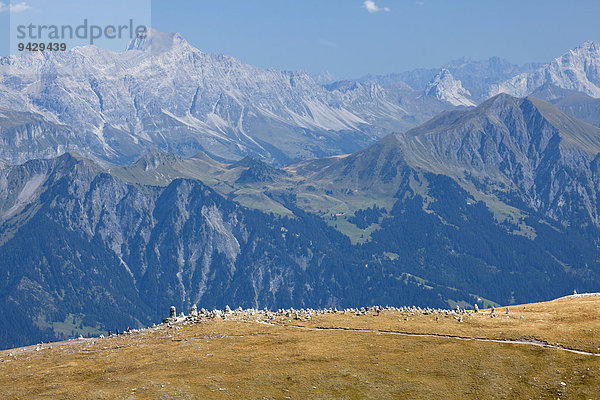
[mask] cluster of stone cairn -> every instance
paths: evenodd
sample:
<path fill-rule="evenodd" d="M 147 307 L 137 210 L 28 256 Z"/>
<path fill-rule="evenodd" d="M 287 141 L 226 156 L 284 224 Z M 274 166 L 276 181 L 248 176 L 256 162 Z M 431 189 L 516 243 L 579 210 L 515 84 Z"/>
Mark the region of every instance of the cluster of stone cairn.
<path fill-rule="evenodd" d="M 182 313 L 178 315 L 174 306 L 170 307 L 169 317 L 162 320 L 163 324 L 159 325 L 154 324 L 146 329 L 158 329 L 162 326 L 179 330 L 178 325 L 187 325 L 206 320 L 213 320 L 217 318 L 224 320 L 232 320 L 267 323 L 290 324 L 294 321 L 309 321 L 315 316 L 330 314 L 339 314 L 355 316 L 378 316 L 382 311 L 394 312 L 400 315 L 399 321 L 407 321 L 415 317 L 426 316 L 434 316 L 436 323 L 440 318 L 453 318 L 460 323 L 465 319 L 476 315 L 485 316 L 486 314 L 480 310 L 476 303 L 472 309 L 461 308 L 458 304 L 453 310 L 427 307 L 423 308 L 414 306 L 410 307 L 375 306 L 343 309 L 331 308 L 318 309 L 308 308 L 296 309 L 292 308 L 273 311 L 266 308 L 261 310 L 254 308 L 243 309 L 239 307 L 233 310 L 228 306 L 221 310 L 217 309 L 209 310 L 202 308 L 198 310 L 196 304 L 191 307 L 189 314 Z M 493 318 L 499 317 L 494 306 L 487 315 Z M 145 331 L 145 329 L 132 329 L 122 333 L 136 333 Z M 505 317 L 509 318 L 510 309 L 506 306 Z M 99 336 L 104 339 L 104 334 Z M 523 307 L 524 312 L 527 307 Z M 520 319 L 524 318 L 521 314 Z"/>
<path fill-rule="evenodd" d="M 437 322 L 441 316 L 453 318 L 462 323 L 465 317 L 471 317 L 475 314 L 483 315 L 476 303 L 473 309 L 463 308 L 457 305 L 453 310 L 436 308 L 405 307 L 378 306 L 342 309 L 332 308 L 317 309 L 307 308 L 296 309 L 292 308 L 272 311 L 265 308 L 261 310 L 253 308 L 245 309 L 239 307 L 233 311 L 228 305 L 222 310 L 217 309 L 209 310 L 202 308 L 198 310 L 196 305 L 192 306 L 188 315 L 181 313 L 178 317 L 174 305 L 170 309 L 170 315 L 162 321 L 166 324 L 187 323 L 218 318 L 225 320 L 231 319 L 238 320 L 259 320 L 265 322 L 290 321 L 309 321 L 315 316 L 329 314 L 339 314 L 360 316 L 371 315 L 378 315 L 383 311 L 392 311 L 400 314 L 400 320 L 408 321 L 410 317 L 433 315 Z M 491 318 L 497 317 L 496 308 L 492 307 L 489 313 Z M 505 316 L 509 316 L 509 308 L 507 307 Z"/>
<path fill-rule="evenodd" d="M 435 315 L 436 322 L 441 317 L 450 317 L 455 319 L 460 322 L 463 322 L 463 318 L 467 316 L 471 316 L 475 313 L 480 312 L 478 307 L 476 304 L 474 310 L 462 308 L 457 305 L 453 310 L 447 309 L 433 308 L 409 307 L 391 308 L 402 314 L 401 320 L 408 321 L 410 317 L 417 316 Z"/>
<path fill-rule="evenodd" d="M 492 306 L 489 313 L 490 318 L 496 318 L 500 316 L 496 313 L 496 308 Z M 506 307 L 505 312 L 505 318 L 509 319 L 510 317 L 510 311 L 509 307 Z M 526 306 L 524 306 L 523 309 L 524 312 L 526 310 Z M 521 319 L 525 317 L 521 316 L 520 316 Z"/>

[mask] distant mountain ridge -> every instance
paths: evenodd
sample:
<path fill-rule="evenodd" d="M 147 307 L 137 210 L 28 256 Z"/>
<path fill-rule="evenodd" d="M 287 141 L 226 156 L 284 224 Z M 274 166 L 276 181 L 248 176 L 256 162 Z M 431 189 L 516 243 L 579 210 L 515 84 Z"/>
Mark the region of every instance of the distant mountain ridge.
<path fill-rule="evenodd" d="M 560 88 L 578 91 L 595 98 L 600 98 L 600 43 L 590 40 L 571 50 L 547 64 L 534 71 L 522 73 L 500 84 L 491 93 L 505 92 L 518 97 L 527 95 L 546 84 L 551 84 Z"/>
<path fill-rule="evenodd" d="M 80 47 L 56 54 L 27 53 L 1 58 L 0 66 L 0 157 L 10 163 L 55 156 L 68 151 L 76 151 L 101 163 L 128 164 L 147 152 L 160 149 L 188 157 L 201 151 L 223 161 L 232 161 L 250 155 L 276 165 L 284 165 L 298 159 L 351 153 L 371 144 L 387 134 L 406 131 L 445 111 L 476 105 L 500 91 L 521 95 L 531 94 L 547 83 L 562 88 L 586 93 L 593 97 L 599 95 L 598 43 L 589 41 L 547 65 L 529 64 L 518 66 L 496 57 L 481 61 L 461 59 L 450 62 L 439 69 L 425 69 L 348 81 L 337 81 L 328 73 L 314 80 L 307 73 L 260 69 L 224 55 L 208 54 L 194 48 L 178 34 L 168 34 L 150 29 L 147 34 L 131 41 L 126 51 L 118 53 L 103 50 L 93 46 Z"/>
<path fill-rule="evenodd" d="M 492 57 L 487 60 L 475 61 L 464 58 L 455 60 L 436 69 L 419 69 L 398 73 L 376 76 L 365 76 L 357 81 L 362 82 L 375 82 L 384 86 L 395 83 L 404 82 L 416 90 L 425 90 L 434 77 L 442 71 L 447 70 L 464 88 L 470 92 L 476 103 L 480 103 L 499 93 L 506 93 L 518 97 L 522 97 L 533 94 L 540 89 L 549 85 L 559 88 L 583 93 L 595 98 L 600 98 L 600 45 L 597 41 L 589 40 L 560 56 L 549 63 L 532 63 L 521 65 L 516 65 L 498 57 Z"/>
<path fill-rule="evenodd" d="M 534 70 L 542 65 L 538 63 L 532 63 L 520 65 L 513 64 L 506 60 L 499 57 L 492 57 L 486 60 L 474 60 L 464 57 L 452 61 L 437 68 L 422 68 L 404 72 L 385 75 L 373 76 L 366 76 L 358 80 L 361 82 L 376 82 L 384 86 L 390 84 L 401 82 L 405 83 L 415 90 L 425 90 L 428 84 L 441 70 L 445 69 L 449 71 L 455 79 L 459 80 L 464 87 L 471 92 L 472 96 L 479 102 L 486 100 L 489 96 L 489 86 L 495 83 L 499 83 L 521 73 Z"/>
<path fill-rule="evenodd" d="M 0 62 L 0 87 L 4 93 L 0 100 L 0 108 L 12 113 L 22 113 L 21 124 L 18 120 L 0 125 L 0 156 L 12 162 L 22 162 L 30 158 L 50 157 L 72 149 L 95 159 L 118 163 L 129 163 L 148 151 L 161 149 L 187 156 L 203 151 L 222 159 L 234 160 L 249 154 L 280 165 L 299 158 L 348 153 L 360 149 L 386 134 L 414 126 L 452 105 L 439 101 L 430 101 L 432 107 L 407 109 L 378 84 L 357 84 L 342 91 L 324 88 L 305 73 L 261 69 L 224 55 L 202 53 L 177 34 L 168 34 L 151 29 L 145 36 L 133 40 L 126 51 L 117 53 L 90 46 L 79 47 L 57 54 L 26 53 L 2 58 Z"/>

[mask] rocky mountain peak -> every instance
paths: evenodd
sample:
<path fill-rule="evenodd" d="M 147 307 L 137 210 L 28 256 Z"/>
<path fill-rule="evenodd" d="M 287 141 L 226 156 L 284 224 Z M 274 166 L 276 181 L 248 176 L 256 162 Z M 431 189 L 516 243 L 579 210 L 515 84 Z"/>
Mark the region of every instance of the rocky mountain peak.
<path fill-rule="evenodd" d="M 573 52 L 582 53 L 599 53 L 600 51 L 600 43 L 596 41 L 592 40 L 588 40 L 583 43 L 579 46 L 572 50 Z"/>
<path fill-rule="evenodd" d="M 160 31 L 150 27 L 146 27 L 146 31 L 130 41 L 125 51 L 137 50 L 140 51 L 147 51 L 155 53 L 162 53 L 184 45 L 188 45 L 188 44 L 179 33 L 168 33 Z"/>
<path fill-rule="evenodd" d="M 324 72 L 318 74 L 312 75 L 313 80 L 317 83 L 321 85 L 328 85 L 337 81 L 339 81 L 339 78 L 338 78 L 328 71 L 324 71 Z"/>
<path fill-rule="evenodd" d="M 445 101 L 456 106 L 472 106 L 476 105 L 469 99 L 471 93 L 463 87 L 460 81 L 454 78 L 448 69 L 442 68 L 430 82 L 425 90 L 426 95 Z"/>

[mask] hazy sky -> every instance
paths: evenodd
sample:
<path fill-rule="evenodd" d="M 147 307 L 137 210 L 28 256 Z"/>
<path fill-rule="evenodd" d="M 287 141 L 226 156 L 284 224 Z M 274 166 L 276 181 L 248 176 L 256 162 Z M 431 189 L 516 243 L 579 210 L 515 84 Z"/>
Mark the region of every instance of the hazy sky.
<path fill-rule="evenodd" d="M 536 61 L 548 61 L 586 40 L 600 40 L 600 0 L 567 1 L 531 0 L 372 0 L 238 0 L 152 1 L 144 0 L 100 1 L 26 0 L 12 2 L 12 13 L 7 1 L 0 3 L 0 20 L 1 30 L 0 54 L 7 55 L 16 22 L 36 21 L 48 24 L 80 23 L 84 17 L 99 24 L 120 24 L 131 18 L 141 22 L 150 18 L 154 28 L 170 32 L 179 32 L 195 46 L 204 51 L 228 54 L 248 63 L 267 68 L 303 70 L 313 73 L 327 70 L 341 78 L 358 77 L 368 73 L 398 72 L 421 67 L 436 67 L 450 60 L 465 56 L 478 60 L 497 55 L 517 63 Z M 124 44 L 113 42 L 101 45 L 117 50 L 123 48 Z"/>

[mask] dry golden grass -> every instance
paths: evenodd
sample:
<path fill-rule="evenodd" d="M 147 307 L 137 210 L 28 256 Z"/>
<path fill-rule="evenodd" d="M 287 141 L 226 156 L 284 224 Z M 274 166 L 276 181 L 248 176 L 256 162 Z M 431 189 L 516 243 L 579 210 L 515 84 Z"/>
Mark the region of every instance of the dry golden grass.
<path fill-rule="evenodd" d="M 308 322 L 291 321 L 295 325 L 318 327 L 338 327 L 360 329 L 373 329 L 414 333 L 421 333 L 507 340 L 522 339 L 533 339 L 568 348 L 600 353 L 600 297 L 565 298 L 543 303 L 536 303 L 509 307 L 509 314 L 506 314 L 506 307 L 500 307 L 495 310 L 496 318 L 490 318 L 490 308 L 468 316 L 464 316 L 461 324 L 452 316 L 439 317 L 437 321 L 435 315 L 403 314 L 384 312 L 377 317 L 372 313 L 371 318 L 367 317 L 360 318 L 347 315 L 321 315 L 314 317 Z"/>
<path fill-rule="evenodd" d="M 320 315 L 307 322 L 286 319 L 273 325 L 252 321 L 218 319 L 168 328 L 164 326 L 128 335 L 63 343 L 38 351 L 31 347 L 0 352 L 0 397 L 10 399 L 50 398 L 69 399 L 303 399 L 307 398 L 378 399 L 486 399 L 495 398 L 518 399 L 598 399 L 600 395 L 600 357 L 529 345 L 461 340 L 452 338 L 404 336 L 391 333 L 308 329 L 278 325 L 282 323 L 325 327 L 431 333 L 484 338 L 533 338 L 577 349 L 597 352 L 600 330 L 600 296 L 527 305 L 527 311 L 517 312 L 518 307 L 511 307 L 510 319 L 504 319 L 504 309 L 497 310 L 499 318 L 474 316 L 461 322 L 449 317 L 436 320 L 434 316 L 409 316 L 408 322 L 398 312 L 383 312 L 380 316 Z"/>

